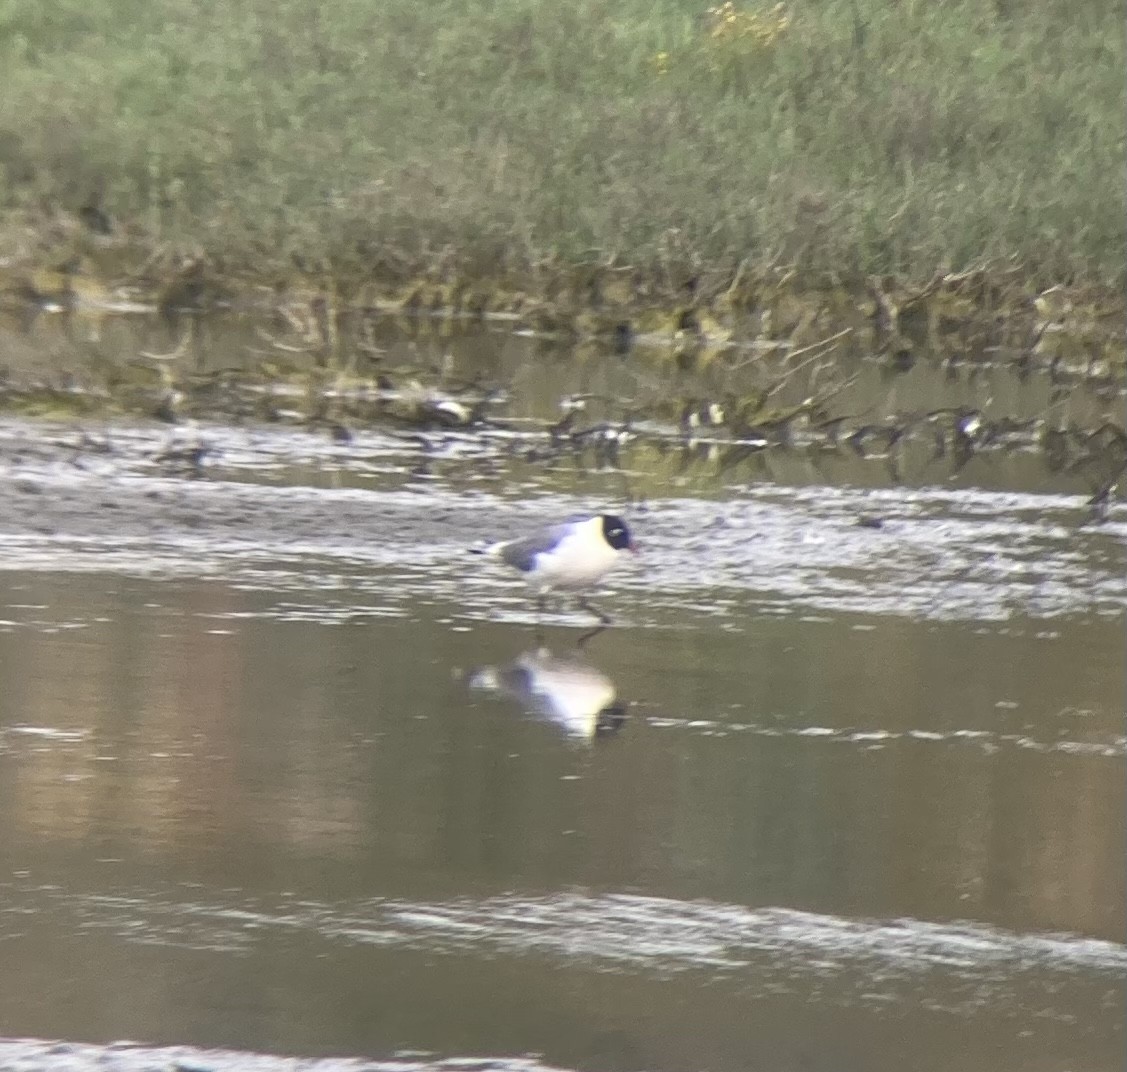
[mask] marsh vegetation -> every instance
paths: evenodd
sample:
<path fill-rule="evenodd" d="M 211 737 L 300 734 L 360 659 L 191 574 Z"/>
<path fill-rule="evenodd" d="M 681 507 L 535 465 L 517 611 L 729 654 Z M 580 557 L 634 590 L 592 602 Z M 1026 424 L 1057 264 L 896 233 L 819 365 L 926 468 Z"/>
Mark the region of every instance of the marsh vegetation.
<path fill-rule="evenodd" d="M 1053 0 L 1030 7 L 992 0 L 887 5 L 876 0 L 791 5 L 584 0 L 561 6 L 528 0 L 407 2 L 256 0 L 238 5 L 180 0 L 36 3 L 17 0 L 0 13 L 0 210 L 0 264 L 8 272 L 81 259 L 100 281 L 166 281 L 190 259 L 219 276 L 277 283 L 330 278 L 340 285 L 454 278 L 533 289 L 568 271 L 610 264 L 672 296 L 695 279 L 706 292 L 726 289 L 741 266 L 794 268 L 810 279 L 893 276 L 907 285 L 978 267 L 1015 272 L 1033 293 L 1060 283 L 1115 289 L 1124 279 L 1125 53 L 1121 9 L 1105 0 Z"/>

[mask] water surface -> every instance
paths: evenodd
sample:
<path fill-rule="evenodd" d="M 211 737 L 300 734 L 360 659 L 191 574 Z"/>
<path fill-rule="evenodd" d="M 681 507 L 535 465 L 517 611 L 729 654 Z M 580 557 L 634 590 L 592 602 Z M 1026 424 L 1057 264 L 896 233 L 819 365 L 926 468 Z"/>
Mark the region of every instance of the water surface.
<path fill-rule="evenodd" d="M 106 1042 L 118 1039 L 279 1054 L 361 1056 L 407 1068 L 479 1056 L 529 1069 L 1119 1069 L 1125 1007 L 1124 627 L 1127 515 L 1120 503 L 1093 525 L 1079 489 L 974 475 L 879 488 L 863 477 L 829 486 L 791 457 L 767 479 L 674 480 L 631 499 L 628 466 L 533 465 L 503 437 L 359 432 L 350 443 L 264 426 L 191 428 L 215 450 L 203 472 L 184 474 L 161 460 L 170 433 L 148 425 L 48 425 L 9 420 L 0 427 L 0 910 L 0 1028 L 5 1035 Z M 499 570 L 464 552 L 468 544 L 595 503 L 626 510 L 643 550 L 601 599 L 618 624 L 577 649 L 587 619 L 570 606 L 554 607 L 537 630 L 528 597 Z M 11 1060 L 52 1061 L 25 1046 Z M 238 1067 L 240 1059 L 210 1056 L 207 1067 Z"/>

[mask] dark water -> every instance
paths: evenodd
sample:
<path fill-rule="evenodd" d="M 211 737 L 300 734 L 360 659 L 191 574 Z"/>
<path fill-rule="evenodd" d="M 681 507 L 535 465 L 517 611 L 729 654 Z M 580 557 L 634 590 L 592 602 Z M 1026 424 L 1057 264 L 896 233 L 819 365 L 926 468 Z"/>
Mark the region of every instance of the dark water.
<path fill-rule="evenodd" d="M 555 663 L 535 657 L 528 627 L 467 620 L 461 607 L 432 603 L 414 619 L 312 614 L 319 601 L 206 581 L 10 572 L 1 581 L 0 809 L 3 814 L 0 1008 L 8 1033 L 101 1040 L 122 1037 L 300 1053 L 540 1053 L 564 1067 L 668 1068 L 812 1067 L 945 1068 L 1114 1067 L 1122 1044 L 1124 783 L 1121 702 L 1122 630 L 1117 622 L 1011 620 L 1002 628 L 879 615 L 751 615 L 732 629 L 625 628 L 602 635 L 580 656 L 560 628 Z M 479 686 L 523 654 L 543 685 L 540 697 L 503 697 Z M 624 721 L 596 737 L 592 704 L 606 706 L 609 688 L 626 704 Z"/>
<path fill-rule="evenodd" d="M 73 465 L 65 426 L 38 435 L 14 421 L 0 429 L 4 506 L 0 538 L 0 1034 L 106 1042 L 117 1038 L 311 1056 L 517 1058 L 567 1069 L 1044 1070 L 1121 1068 L 1126 1007 L 1124 633 L 1127 514 L 1116 504 L 1103 525 L 1086 524 L 1082 494 L 1003 491 L 961 480 L 866 491 L 864 478 L 832 487 L 799 476 L 729 486 L 668 483 L 630 514 L 644 552 L 604 599 L 621 623 L 578 651 L 581 616 L 553 611 L 539 651 L 527 599 L 500 574 L 475 573 L 466 542 L 621 495 L 621 473 L 535 469 L 468 438 L 447 437 L 420 472 L 418 444 L 368 432 L 344 449 L 296 432 L 205 428 L 217 459 L 198 481 L 167 473 L 154 461 L 163 431 L 118 427 L 113 452 Z"/>

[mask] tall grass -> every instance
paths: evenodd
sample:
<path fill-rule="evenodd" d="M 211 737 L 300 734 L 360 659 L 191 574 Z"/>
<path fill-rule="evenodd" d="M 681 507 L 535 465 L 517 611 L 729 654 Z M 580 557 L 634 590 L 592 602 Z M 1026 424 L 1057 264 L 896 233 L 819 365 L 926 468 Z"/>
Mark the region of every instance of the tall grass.
<path fill-rule="evenodd" d="M 92 199 L 144 243 L 191 243 L 238 267 L 327 262 L 342 271 L 408 272 L 448 251 L 468 269 L 523 268 L 552 256 L 565 263 L 609 256 L 644 267 L 673 259 L 717 265 L 774 260 L 818 270 L 928 276 L 937 268 L 1016 258 L 1034 280 L 1123 282 L 1127 227 L 1125 49 L 1121 6 L 1108 0 L 951 0 L 794 0 L 780 22 L 768 3 L 735 8 L 767 33 L 724 32 L 715 15 L 687 0 L 431 0 L 103 0 L 9 0 L 0 7 L 0 205 L 9 221 L 77 210 Z"/>

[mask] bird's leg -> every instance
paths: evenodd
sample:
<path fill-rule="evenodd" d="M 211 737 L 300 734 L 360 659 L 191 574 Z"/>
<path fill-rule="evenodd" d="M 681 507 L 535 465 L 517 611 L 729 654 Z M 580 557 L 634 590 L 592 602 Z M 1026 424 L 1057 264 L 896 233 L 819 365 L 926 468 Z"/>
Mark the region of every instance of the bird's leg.
<path fill-rule="evenodd" d="M 580 607 L 598 619 L 599 624 L 582 634 L 577 641 L 577 647 L 583 647 L 592 639 L 613 624 L 611 617 L 596 607 L 587 599 L 583 597 L 577 597 L 577 602 Z"/>
<path fill-rule="evenodd" d="M 545 611 L 547 598 L 546 593 L 540 592 L 537 597 L 536 606 L 535 640 L 537 648 L 544 648 L 544 638 L 542 621 Z"/>
<path fill-rule="evenodd" d="M 595 637 L 605 631 L 609 627 L 605 624 L 601 623 L 581 634 L 577 641 L 576 648 L 584 648 L 587 643 Z"/>
<path fill-rule="evenodd" d="M 604 628 L 613 624 L 612 618 L 596 607 L 586 598 L 580 597 L 577 600 L 579 606 L 597 618 Z"/>

